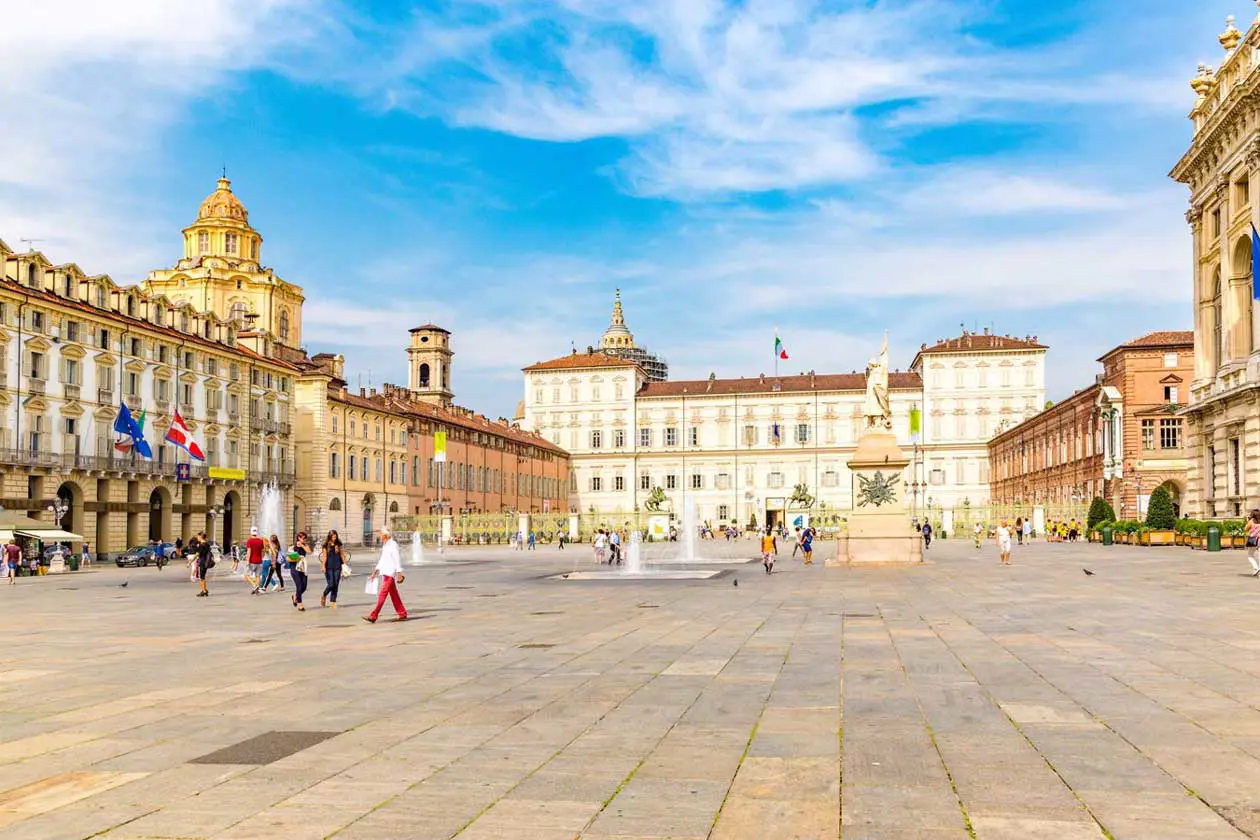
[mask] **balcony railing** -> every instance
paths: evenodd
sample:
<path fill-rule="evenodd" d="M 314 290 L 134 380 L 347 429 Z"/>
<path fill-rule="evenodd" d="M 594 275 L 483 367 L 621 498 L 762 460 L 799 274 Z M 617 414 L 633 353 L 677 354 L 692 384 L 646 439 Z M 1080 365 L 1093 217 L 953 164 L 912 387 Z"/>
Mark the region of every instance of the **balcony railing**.
<path fill-rule="evenodd" d="M 288 422 L 262 418 L 254 418 L 251 422 L 251 428 L 264 434 L 277 434 L 288 437 L 291 433 L 291 424 Z"/>
<path fill-rule="evenodd" d="M 34 395 L 45 395 L 47 390 L 46 380 L 33 377 L 28 377 L 28 393 Z"/>
<path fill-rule="evenodd" d="M 81 396 L 81 387 L 76 384 L 63 384 L 64 394 L 64 398 L 67 400 L 79 400 Z"/>
<path fill-rule="evenodd" d="M 108 405 L 112 405 L 114 402 L 114 392 L 112 389 L 102 388 L 98 388 L 97 393 L 98 403 Z"/>
<path fill-rule="evenodd" d="M 174 481 L 177 469 L 175 461 L 158 462 L 128 453 L 115 452 L 108 455 L 64 454 L 26 449 L 0 448 L 0 466 L 16 466 L 30 468 L 44 468 L 68 472 L 72 470 L 129 473 Z M 273 467 L 247 473 L 247 481 L 261 483 L 276 483 L 282 486 L 292 486 L 295 481 L 295 475 L 291 464 L 278 468 Z M 190 477 L 196 479 L 208 478 L 211 467 L 206 464 L 189 464 Z"/>

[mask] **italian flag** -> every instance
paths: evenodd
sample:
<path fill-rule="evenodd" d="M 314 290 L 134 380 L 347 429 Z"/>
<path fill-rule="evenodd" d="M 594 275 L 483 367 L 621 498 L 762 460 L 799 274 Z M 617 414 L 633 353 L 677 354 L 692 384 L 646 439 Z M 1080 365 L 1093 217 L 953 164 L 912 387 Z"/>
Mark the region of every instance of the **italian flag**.
<path fill-rule="evenodd" d="M 776 358 L 784 360 L 789 359 L 789 356 L 784 345 L 776 334 L 774 344 L 774 351 Z"/>

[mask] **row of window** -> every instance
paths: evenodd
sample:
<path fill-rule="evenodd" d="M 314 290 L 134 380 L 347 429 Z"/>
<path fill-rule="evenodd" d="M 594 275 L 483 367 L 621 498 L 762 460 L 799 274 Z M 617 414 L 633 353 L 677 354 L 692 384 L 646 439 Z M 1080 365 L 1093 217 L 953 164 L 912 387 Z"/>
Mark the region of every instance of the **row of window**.
<path fill-rule="evenodd" d="M 360 421 L 351 416 L 348 423 L 347 433 L 349 437 L 357 437 L 368 441 L 370 432 L 374 429 L 374 440 L 382 443 L 385 429 L 378 420 L 372 427 L 366 418 Z M 389 444 L 406 445 L 408 438 L 408 429 L 389 426 Z M 340 425 L 339 415 L 333 414 L 331 418 L 331 433 L 338 436 Z"/>
<path fill-rule="evenodd" d="M 231 323 L 219 325 L 226 330 L 226 334 L 216 334 L 214 319 L 209 314 L 191 312 L 186 308 L 179 309 L 178 320 L 168 317 L 168 313 L 176 310 L 159 301 L 146 298 L 136 291 L 110 290 L 103 283 L 95 285 L 86 297 L 80 295 L 78 287 L 82 281 L 70 274 L 64 274 L 58 279 L 54 272 L 52 282 L 46 286 L 43 274 L 34 263 L 28 263 L 26 284 L 29 288 L 52 292 L 68 299 L 92 304 L 100 309 L 109 310 L 111 293 L 119 300 L 117 310 L 133 318 L 141 318 L 161 327 L 176 328 L 185 333 L 201 335 L 208 340 L 221 340 L 230 346 L 235 344 L 236 325 Z M 5 308 L 0 305 L 0 319 L 7 321 Z M 45 317 L 45 313 L 39 313 L 41 321 Z"/>
<path fill-rule="evenodd" d="M 21 430 L 21 444 L 33 453 L 57 453 L 57 440 L 51 429 L 53 421 L 45 415 L 27 415 Z M 221 451 L 219 437 L 203 437 L 200 442 L 208 466 L 240 467 L 239 440 L 226 438 Z M 81 437 L 84 426 L 81 418 L 62 417 L 61 424 L 60 454 L 93 455 L 91 438 L 86 441 Z M 251 443 L 252 464 L 269 471 L 289 468 L 290 460 L 285 450 L 278 444 Z M 120 457 L 114 447 L 114 437 L 108 429 L 101 429 L 98 424 L 94 444 L 96 457 Z M 178 454 L 175 447 L 169 446 L 159 436 L 151 440 L 155 462 L 159 464 L 174 462 Z M 7 448 L 11 433 L 7 428 L 0 431 L 0 441 Z"/>
<path fill-rule="evenodd" d="M 244 250 L 248 248 L 248 259 L 257 260 L 259 244 L 257 237 L 248 237 L 245 249 L 241 249 L 240 234 L 228 232 L 224 234 L 223 252 L 227 255 L 238 255 L 239 250 L 244 257 Z M 200 231 L 197 236 L 197 249 L 199 254 L 210 254 L 210 234 L 206 231 Z"/>
<path fill-rule="evenodd" d="M 581 393 L 578 385 L 571 385 L 568 392 L 569 402 L 574 403 L 583 402 L 580 398 Z M 603 392 L 600 385 L 594 383 L 591 387 L 590 402 L 600 402 Z M 621 400 L 625 398 L 625 386 L 621 383 L 615 383 L 613 391 L 615 400 Z M 554 386 L 551 390 L 551 404 L 561 404 L 562 389 Z M 535 405 L 545 404 L 544 398 L 546 389 L 540 387 L 535 389 Z"/>
<path fill-rule="evenodd" d="M 525 474 L 510 474 L 498 469 L 458 462 L 439 462 L 425 458 L 427 469 L 427 487 L 433 489 L 440 487 L 451 490 L 490 493 L 510 493 L 514 481 L 516 495 L 554 498 L 560 495 L 561 482 L 555 478 Z M 347 478 L 354 480 L 384 482 L 386 473 L 385 461 L 380 458 L 373 459 L 352 454 L 346 460 Z M 390 484 L 420 486 L 420 457 L 413 457 L 409 466 L 406 459 L 390 459 L 388 463 L 388 480 Z M 341 454 L 333 451 L 330 455 L 329 474 L 332 479 L 341 478 Z"/>
<path fill-rule="evenodd" d="M 190 350 L 183 351 L 182 355 L 169 345 L 149 340 L 146 354 L 146 340 L 135 336 L 119 336 L 116 349 L 121 355 L 153 361 L 159 364 L 180 363 L 182 370 L 197 371 L 198 354 Z M 92 345 L 104 351 L 113 352 L 116 332 L 108 327 L 91 327 L 80 322 L 68 319 L 63 322 L 62 340 L 71 343 L 86 343 L 90 334 Z M 277 387 L 283 392 L 289 392 L 292 378 L 267 370 L 253 369 L 251 382 L 254 386 L 270 388 Z M 38 310 L 32 310 L 27 313 L 26 330 L 45 335 L 48 330 L 47 314 Z M 222 376 L 224 372 L 220 358 L 210 355 L 200 357 L 202 372 L 210 376 Z M 240 381 L 240 363 L 233 361 L 226 364 L 226 373 L 231 381 Z M 4 304 L 0 303 L 0 322 L 4 321 Z"/>
<path fill-rule="evenodd" d="M 1160 418 L 1158 419 L 1142 419 L 1141 424 L 1141 433 L 1142 449 L 1147 450 L 1155 450 L 1180 449 L 1182 445 L 1183 422 L 1181 418 Z"/>
<path fill-rule="evenodd" d="M 955 368 L 954 385 L 957 388 L 966 388 L 973 381 L 965 368 Z M 982 367 L 976 369 L 974 384 L 980 388 L 985 388 L 989 386 L 988 368 Z M 999 387 L 1013 387 L 1012 368 L 1000 367 L 999 382 Z M 942 388 L 944 380 L 943 370 L 931 370 L 929 374 L 929 384 L 931 388 Z M 1023 381 L 1025 387 L 1036 387 L 1036 371 L 1034 366 L 1025 366 Z"/>
<path fill-rule="evenodd" d="M 972 483 L 988 484 L 989 480 L 989 463 L 983 460 L 969 462 L 961 459 L 953 462 L 954 480 L 957 485 Z M 659 486 L 666 490 L 678 490 L 681 486 L 679 476 L 673 472 L 655 476 L 647 471 L 639 474 L 638 490 L 647 491 Z M 592 492 L 600 492 L 605 490 L 622 491 L 626 489 L 625 476 L 615 475 L 610 478 L 600 475 L 591 475 L 587 485 Z M 710 489 L 709 478 L 704 473 L 696 472 L 687 475 L 685 481 L 688 488 L 694 490 Z M 840 485 L 841 472 L 829 469 L 818 474 L 818 483 L 824 488 L 834 488 Z M 765 475 L 765 486 L 771 488 L 785 488 L 789 480 L 781 470 L 772 470 Z M 712 489 L 720 491 L 732 489 L 731 473 L 720 472 L 712 476 Z M 928 471 L 929 483 L 933 485 L 945 485 L 947 476 L 946 468 L 935 468 Z M 797 482 L 809 484 L 814 473 L 807 466 L 798 469 Z M 756 471 L 755 466 L 747 466 L 745 470 L 745 486 L 752 487 L 756 484 Z"/>

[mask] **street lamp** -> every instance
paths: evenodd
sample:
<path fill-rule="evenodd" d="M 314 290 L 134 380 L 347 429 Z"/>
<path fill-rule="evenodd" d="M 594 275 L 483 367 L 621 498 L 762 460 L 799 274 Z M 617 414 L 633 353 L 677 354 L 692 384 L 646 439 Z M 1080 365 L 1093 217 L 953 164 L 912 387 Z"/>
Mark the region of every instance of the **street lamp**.
<path fill-rule="evenodd" d="M 59 529 L 63 527 L 63 520 L 70 508 L 69 502 L 59 495 L 47 506 L 46 511 L 53 514 L 54 522 Z"/>

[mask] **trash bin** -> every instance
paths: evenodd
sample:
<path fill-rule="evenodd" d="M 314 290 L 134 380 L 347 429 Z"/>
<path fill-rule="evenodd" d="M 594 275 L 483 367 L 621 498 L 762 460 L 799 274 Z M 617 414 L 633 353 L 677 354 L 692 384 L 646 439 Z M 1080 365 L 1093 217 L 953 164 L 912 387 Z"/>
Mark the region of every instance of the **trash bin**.
<path fill-rule="evenodd" d="M 76 555 L 72 555 L 68 561 L 69 570 L 72 572 L 77 572 L 80 567 L 80 558 Z"/>
<path fill-rule="evenodd" d="M 1206 537 L 1206 549 L 1210 552 L 1219 552 L 1221 549 L 1221 530 L 1217 525 L 1212 525 L 1207 528 Z"/>
<path fill-rule="evenodd" d="M 1105 546 L 1109 546 L 1113 545 L 1113 531 L 1112 527 L 1108 525 L 1104 525 L 1101 529 L 1102 543 Z"/>

